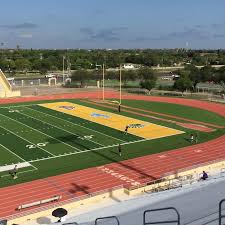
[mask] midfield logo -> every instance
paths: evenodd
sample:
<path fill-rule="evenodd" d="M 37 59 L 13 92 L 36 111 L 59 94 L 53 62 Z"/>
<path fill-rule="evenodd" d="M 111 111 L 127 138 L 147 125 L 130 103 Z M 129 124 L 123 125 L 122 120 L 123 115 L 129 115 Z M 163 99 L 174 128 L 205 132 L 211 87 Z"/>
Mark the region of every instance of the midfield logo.
<path fill-rule="evenodd" d="M 72 106 L 59 106 L 58 108 L 66 109 L 67 110 L 72 110 L 76 108 Z"/>
<path fill-rule="evenodd" d="M 107 115 L 96 113 L 92 113 L 91 116 L 93 117 L 97 117 L 97 118 L 101 117 L 106 119 L 109 118 L 111 118 Z"/>
<path fill-rule="evenodd" d="M 127 126 L 130 128 L 142 128 L 146 126 L 142 124 L 141 124 L 131 124 Z"/>

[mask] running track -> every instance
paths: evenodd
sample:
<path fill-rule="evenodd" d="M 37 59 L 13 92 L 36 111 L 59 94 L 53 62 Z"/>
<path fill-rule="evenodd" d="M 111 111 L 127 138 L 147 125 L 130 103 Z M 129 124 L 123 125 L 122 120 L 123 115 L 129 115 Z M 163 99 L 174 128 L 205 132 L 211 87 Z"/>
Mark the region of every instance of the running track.
<path fill-rule="evenodd" d="M 199 164 L 211 161 L 225 158 L 225 135 L 205 143 L 179 149 L 123 161 L 116 163 L 107 164 L 101 167 L 96 167 L 47 178 L 26 183 L 12 186 L 0 189 L 0 219 L 18 213 L 15 209 L 22 204 L 36 201 L 41 199 L 45 199 L 57 195 L 61 195 L 63 200 L 86 195 L 99 191 L 112 188 L 119 185 L 123 185 L 130 188 L 134 183 L 138 183 L 142 184 L 160 178 L 165 174 Z M 131 95 L 124 95 L 123 99 L 134 99 L 172 103 L 190 106 L 199 108 L 214 112 L 225 117 L 225 105 L 194 100 L 174 98 Z M 47 96 L 29 97 L 24 98 L 6 99 L 0 100 L 0 104 L 9 103 L 35 101 L 40 100 L 70 98 L 97 98 L 102 96 L 99 92 L 90 92 L 88 93 L 82 93 Z M 118 97 L 118 94 L 114 92 L 106 92 L 105 97 L 110 98 Z M 120 177 L 117 175 L 124 175 Z"/>

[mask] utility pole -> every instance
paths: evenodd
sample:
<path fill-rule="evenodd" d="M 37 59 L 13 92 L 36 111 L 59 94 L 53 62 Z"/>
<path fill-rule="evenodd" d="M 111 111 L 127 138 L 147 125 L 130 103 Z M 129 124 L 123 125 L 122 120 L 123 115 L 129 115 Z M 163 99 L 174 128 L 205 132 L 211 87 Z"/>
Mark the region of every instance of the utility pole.
<path fill-rule="evenodd" d="M 64 68 L 65 64 L 64 66 L 65 62 L 65 56 L 63 56 L 63 85 L 65 83 L 65 79 Z"/>
<path fill-rule="evenodd" d="M 102 83 L 102 98 L 104 102 L 105 98 L 105 96 L 104 93 L 105 95 L 104 90 L 105 83 L 104 85 L 105 73 L 105 66 L 103 62 L 102 70 L 102 74 L 103 78 Z"/>

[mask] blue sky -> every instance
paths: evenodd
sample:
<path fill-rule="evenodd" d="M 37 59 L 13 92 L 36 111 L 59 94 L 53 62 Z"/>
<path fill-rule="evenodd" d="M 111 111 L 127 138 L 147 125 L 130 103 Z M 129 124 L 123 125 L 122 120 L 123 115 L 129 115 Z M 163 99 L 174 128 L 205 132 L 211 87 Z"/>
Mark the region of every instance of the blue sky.
<path fill-rule="evenodd" d="M 23 48 L 111 48 L 180 48 L 184 47 L 195 48 L 225 48 L 225 0 L 0 0 L 1 5 L 0 22 L 0 42 L 4 43 L 4 47 L 15 47 L 19 45 Z"/>

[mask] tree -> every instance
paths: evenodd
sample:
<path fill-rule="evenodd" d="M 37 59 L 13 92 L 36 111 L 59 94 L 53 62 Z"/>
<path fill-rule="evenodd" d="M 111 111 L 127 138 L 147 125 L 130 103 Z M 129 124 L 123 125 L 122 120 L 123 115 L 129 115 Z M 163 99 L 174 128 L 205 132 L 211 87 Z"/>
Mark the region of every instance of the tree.
<path fill-rule="evenodd" d="M 31 67 L 31 64 L 29 60 L 27 59 L 17 59 L 15 62 L 16 69 L 22 71 L 26 73 Z"/>
<path fill-rule="evenodd" d="M 145 67 L 145 68 L 140 69 L 138 72 L 140 78 L 142 79 L 140 83 L 141 88 L 144 88 L 148 90 L 150 94 L 150 91 L 155 87 L 157 78 L 153 70 L 149 68 Z"/>
<path fill-rule="evenodd" d="M 80 70 L 73 72 L 73 73 L 71 78 L 72 82 L 76 81 L 80 82 L 80 87 L 84 87 L 87 80 L 88 80 L 92 77 L 91 76 L 90 72 L 89 72 L 85 70 Z"/>
<path fill-rule="evenodd" d="M 140 82 L 141 89 L 142 88 L 147 89 L 149 92 L 149 94 L 154 87 L 155 87 L 156 83 L 156 81 L 154 80 L 144 80 Z"/>
<path fill-rule="evenodd" d="M 134 81 L 136 78 L 136 72 L 132 70 L 124 70 L 126 71 L 122 71 L 122 79 L 124 86 L 126 86 L 128 81 Z"/>
<path fill-rule="evenodd" d="M 180 77 L 179 79 L 175 81 L 174 86 L 174 88 L 182 92 L 182 95 L 185 90 L 190 90 L 192 88 L 193 84 L 191 80 L 187 77 Z"/>
<path fill-rule="evenodd" d="M 191 81 L 193 82 L 193 86 L 195 90 L 197 85 L 200 81 L 201 83 L 201 74 L 198 68 L 193 65 L 188 65 L 183 69 L 187 72 L 186 73 Z M 182 76 L 182 71 L 181 74 Z"/>
<path fill-rule="evenodd" d="M 150 68 L 146 67 L 143 68 L 140 69 L 140 71 L 139 69 L 137 73 L 138 77 L 139 78 L 143 80 L 155 80 L 155 82 L 157 78 L 154 71 Z"/>
<path fill-rule="evenodd" d="M 213 67 L 209 66 L 205 66 L 201 68 L 200 71 L 201 81 L 204 82 L 208 81 L 212 81 L 214 73 L 215 73 L 215 69 Z"/>

